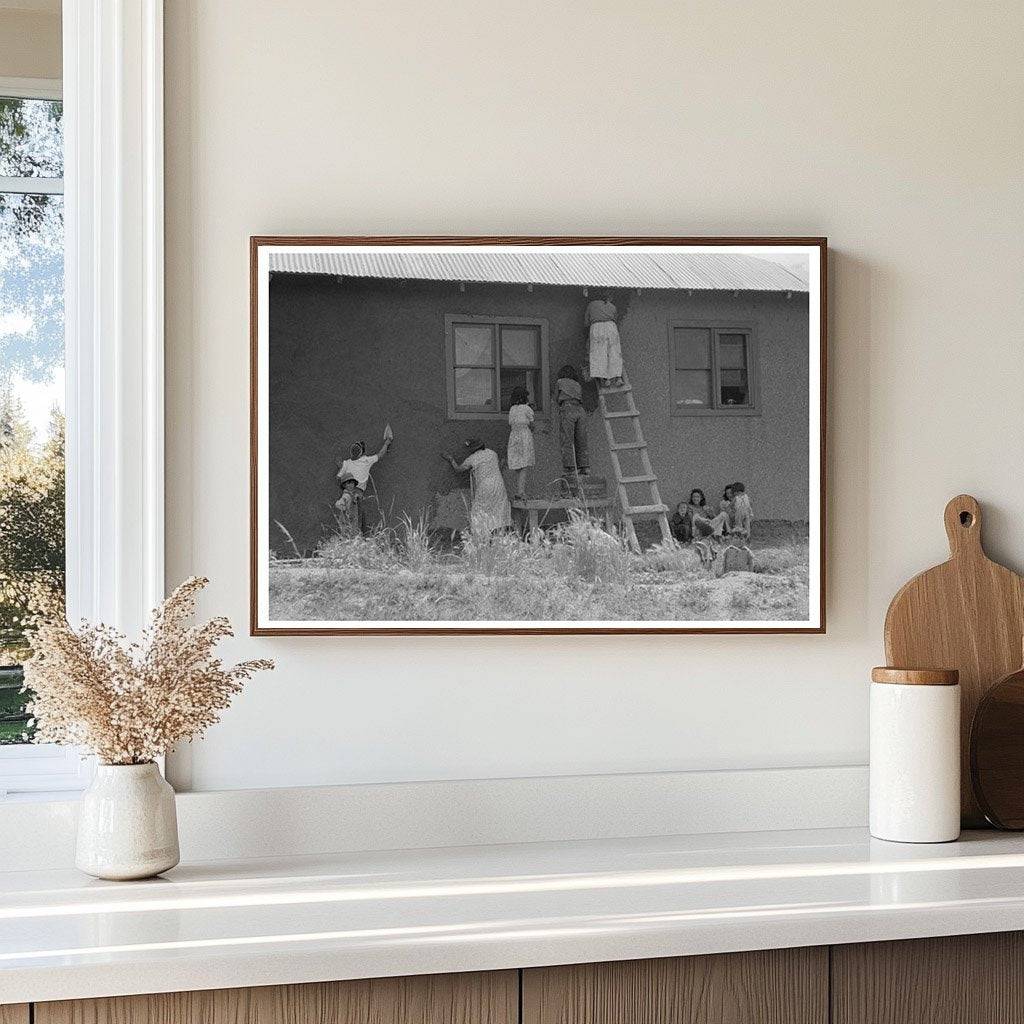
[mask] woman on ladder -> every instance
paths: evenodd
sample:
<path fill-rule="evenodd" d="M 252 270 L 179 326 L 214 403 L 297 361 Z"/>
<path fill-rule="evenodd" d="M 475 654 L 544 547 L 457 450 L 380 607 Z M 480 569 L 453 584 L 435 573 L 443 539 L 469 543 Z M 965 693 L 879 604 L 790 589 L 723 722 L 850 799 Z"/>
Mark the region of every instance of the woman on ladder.
<path fill-rule="evenodd" d="M 610 292 L 606 292 L 603 298 L 591 301 L 586 308 L 585 322 L 589 335 L 590 361 L 590 376 L 598 380 L 604 387 L 617 386 L 623 384 L 622 375 L 623 370 L 621 344 L 617 323 L 617 311 Z"/>

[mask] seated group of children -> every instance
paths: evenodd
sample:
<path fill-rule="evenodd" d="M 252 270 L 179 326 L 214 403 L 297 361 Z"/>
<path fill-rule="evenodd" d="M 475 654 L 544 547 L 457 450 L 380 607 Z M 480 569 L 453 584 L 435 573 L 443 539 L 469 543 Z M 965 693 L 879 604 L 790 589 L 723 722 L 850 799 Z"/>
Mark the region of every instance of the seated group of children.
<path fill-rule="evenodd" d="M 679 503 L 670 518 L 670 528 L 674 538 L 681 543 L 689 543 L 706 539 L 725 539 L 745 545 L 749 542 L 753 518 L 752 504 L 742 481 L 726 485 L 717 511 L 708 506 L 704 491 L 699 488 L 692 489 L 688 501 Z"/>

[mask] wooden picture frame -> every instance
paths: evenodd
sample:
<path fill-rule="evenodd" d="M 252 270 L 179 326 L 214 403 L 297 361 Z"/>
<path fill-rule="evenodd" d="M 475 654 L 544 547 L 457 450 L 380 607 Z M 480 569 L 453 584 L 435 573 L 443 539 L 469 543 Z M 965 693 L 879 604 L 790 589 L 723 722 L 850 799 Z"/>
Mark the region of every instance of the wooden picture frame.
<path fill-rule="evenodd" d="M 823 237 L 696 237 L 398 236 L 253 236 L 250 240 L 250 633 L 255 636 L 417 635 L 676 634 L 824 633 L 826 629 L 826 486 L 827 382 L 827 240 Z M 701 309 L 663 316 L 660 330 L 650 340 L 650 352 L 665 360 L 665 338 L 668 331 L 671 364 L 671 322 L 687 323 L 707 320 L 704 307 L 719 309 L 723 332 L 731 324 L 744 324 L 744 330 L 753 331 L 744 360 L 750 359 L 749 349 L 760 353 L 785 350 L 776 337 L 765 339 L 755 322 L 764 318 L 763 309 L 785 309 L 795 294 L 799 303 L 807 292 L 806 373 L 807 535 L 806 544 L 807 576 L 806 618 L 779 620 L 766 619 L 592 620 L 459 620 L 321 619 L 293 619 L 271 614 L 270 577 L 273 570 L 276 585 L 285 580 L 274 600 L 287 605 L 289 589 L 310 568 L 322 573 L 340 564 L 339 573 L 347 570 L 344 564 L 316 556 L 306 540 L 296 541 L 285 527 L 274 544 L 290 545 L 297 558 L 277 558 L 271 554 L 270 531 L 276 521 L 275 510 L 284 503 L 290 510 L 312 508 L 320 499 L 329 474 L 317 462 L 318 492 L 301 476 L 291 476 L 277 490 L 287 498 L 270 501 L 271 454 L 270 411 L 272 328 L 270 281 L 273 272 L 282 283 L 284 298 L 274 302 L 304 318 L 300 327 L 279 329 L 284 312 L 274 321 L 273 331 L 292 340 L 273 365 L 278 378 L 290 380 L 288 397 L 275 405 L 275 443 L 285 435 L 291 439 L 274 458 L 277 475 L 298 473 L 294 458 L 283 451 L 301 452 L 308 463 L 310 447 L 321 462 L 338 456 L 343 443 L 341 436 L 361 439 L 371 429 L 344 427 L 334 431 L 334 411 L 324 415 L 325 396 L 333 386 L 338 394 L 339 408 L 344 406 L 340 370 L 328 382 L 312 364 L 322 368 L 326 358 L 344 363 L 344 351 L 360 353 L 351 366 L 345 366 L 344 381 L 365 396 L 363 407 L 380 409 L 380 419 L 397 417 L 387 409 L 393 393 L 402 392 L 402 401 L 410 406 L 453 407 L 452 367 L 442 362 L 444 380 L 433 382 L 430 400 L 418 401 L 410 397 L 414 388 L 436 375 L 436 355 L 450 349 L 451 315 L 479 316 L 481 301 L 457 300 L 468 308 L 450 308 L 455 294 L 504 296 L 509 289 L 522 289 L 523 320 L 541 320 L 541 302 L 551 306 L 562 293 L 578 292 L 571 302 L 582 307 L 590 289 L 596 292 L 610 287 L 625 296 L 625 303 L 640 302 L 631 309 L 653 310 L 642 314 L 654 319 L 664 304 L 698 296 Z M 658 399 L 645 396 L 636 404 L 640 414 L 624 413 L 641 424 L 636 433 L 643 439 L 642 420 L 663 413 L 679 431 L 704 423 L 710 430 L 725 421 L 741 430 L 781 431 L 777 424 L 759 426 L 762 406 L 773 401 L 768 389 L 787 377 L 784 372 L 765 373 L 765 366 L 744 364 L 733 379 L 747 382 L 754 407 L 733 413 L 720 409 L 673 414 L 666 402 L 656 411 Z M 677 283 L 659 285 L 655 268 L 675 257 L 698 257 L 704 255 L 717 276 L 712 287 L 684 287 Z M 477 432 L 464 414 L 458 420 L 433 412 L 408 417 L 408 423 L 395 423 L 396 446 L 424 443 L 423 435 L 431 432 L 422 423 L 437 424 L 437 430 L 446 434 Z M 617 274 L 633 272 L 623 259 L 649 257 L 642 266 L 652 268 L 634 285 L 609 284 L 604 280 L 589 285 L 582 283 L 589 272 L 586 261 L 616 260 Z M 562 269 L 515 271 L 509 279 L 493 277 L 504 253 L 513 258 L 507 261 L 517 268 L 532 254 L 541 258 L 547 254 L 564 258 L 553 261 Z M 394 339 L 419 363 L 406 369 L 403 357 L 396 361 L 394 351 L 370 351 L 373 345 L 362 342 L 363 337 Z M 786 279 L 767 266 L 763 270 L 749 260 L 786 267 L 793 260 L 788 272 L 799 278 L 801 255 L 806 256 L 807 280 L 803 290 L 796 284 L 790 292 L 785 287 Z M 552 345 L 575 345 L 564 304 L 555 306 L 559 323 L 551 325 Z M 440 272 L 417 269 L 414 255 L 446 256 L 456 269 Z M 497 370 L 491 396 L 481 401 L 506 405 L 504 366 Z M 736 466 L 755 466 L 743 443 L 734 439 L 721 442 L 725 446 L 735 445 Z M 761 509 L 779 506 L 799 507 L 800 495 L 775 494 Z M 346 287 L 356 290 L 358 298 L 344 297 L 349 306 L 321 302 L 324 295 L 334 296 L 336 289 Z M 493 299 L 483 303 L 485 313 L 498 323 L 507 303 Z M 763 491 L 776 486 L 778 466 L 758 470 L 756 479 L 768 481 Z M 634 374 L 627 345 L 629 319 L 620 317 L 626 370 Z M 410 294 L 415 294 L 419 320 L 403 321 L 398 308 L 413 302 Z M 368 307 L 378 311 L 380 322 L 387 321 L 387 329 L 367 331 Z M 308 373 L 309 395 L 297 390 L 293 378 L 301 375 L 306 362 L 311 363 Z M 605 443 L 597 439 L 599 414 L 591 416 L 592 447 L 604 449 Z M 550 359 L 552 381 L 561 356 L 543 351 L 545 374 Z M 357 583 L 339 583 L 331 593 L 353 594 L 359 589 Z M 662 499 L 671 507 L 680 492 L 679 481 L 671 480 L 671 494 Z M 388 367 L 379 385 L 368 371 L 375 364 Z M 422 458 L 401 479 L 427 473 Z M 616 488 L 620 479 L 631 480 L 614 456 Z M 669 395 L 669 374 L 676 371 L 664 366 L 665 380 L 655 385 Z M 662 444 L 670 460 L 686 445 Z M 802 381 L 798 350 L 787 358 Z M 787 311 L 787 339 L 795 335 L 791 323 L 795 314 Z M 489 422 L 478 431 L 493 433 L 501 422 Z M 796 435 L 800 433 L 798 419 L 783 427 Z M 758 513 L 758 487 L 753 488 L 754 514 Z M 381 298 L 378 292 L 385 287 L 395 300 Z M 719 387 L 718 361 L 713 372 L 714 386 Z M 763 439 L 748 445 L 750 452 L 763 446 Z M 572 256 L 585 258 L 576 278 L 570 279 L 581 261 Z M 471 378 L 467 387 L 481 387 L 480 379 Z M 654 379 L 649 371 L 636 373 L 638 378 Z M 735 281 L 730 276 L 729 264 L 737 264 Z M 701 487 L 699 479 L 691 479 L 685 486 Z M 317 312 L 306 317 L 307 306 L 316 305 Z M 626 514 L 621 521 L 632 527 L 634 520 Z M 608 392 L 603 400 L 602 409 L 612 400 Z M 414 482 L 425 492 L 425 484 L 417 478 Z M 708 580 L 718 579 L 714 571 L 708 571 Z M 673 281 L 686 280 L 674 271 Z M 644 441 L 645 452 L 656 444 Z M 416 509 L 402 509 L 411 518 Z M 318 511 L 323 537 L 323 513 Z M 503 419 L 489 414 L 488 422 Z M 632 407 L 634 400 L 631 392 L 627 399 Z M 513 502 L 513 516 L 520 510 Z M 745 262 L 732 257 L 751 257 Z M 363 497 L 358 506 L 370 503 Z M 516 379 L 513 366 L 509 379 Z M 364 333 L 352 340 L 360 328 Z M 440 326 L 434 332 L 434 318 Z M 799 526 L 798 516 L 791 519 Z M 552 438 L 543 439 L 550 446 Z"/>

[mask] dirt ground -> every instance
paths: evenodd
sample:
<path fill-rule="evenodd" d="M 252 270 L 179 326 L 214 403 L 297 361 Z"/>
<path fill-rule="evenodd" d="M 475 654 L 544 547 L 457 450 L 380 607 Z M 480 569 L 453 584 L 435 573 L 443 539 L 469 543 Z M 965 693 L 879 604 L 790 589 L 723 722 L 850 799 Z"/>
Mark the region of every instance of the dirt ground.
<path fill-rule="evenodd" d="M 604 534 L 575 543 L 554 543 L 537 548 L 517 540 L 498 542 L 464 554 L 420 549 L 412 554 L 362 541 L 332 549 L 330 557 L 270 562 L 270 613 L 274 620 L 318 621 L 525 621 L 799 621 L 808 618 L 808 551 L 806 538 L 754 550 L 753 572 L 733 571 L 719 577 L 702 565 L 694 549 L 649 549 L 639 556 L 625 551 Z"/>

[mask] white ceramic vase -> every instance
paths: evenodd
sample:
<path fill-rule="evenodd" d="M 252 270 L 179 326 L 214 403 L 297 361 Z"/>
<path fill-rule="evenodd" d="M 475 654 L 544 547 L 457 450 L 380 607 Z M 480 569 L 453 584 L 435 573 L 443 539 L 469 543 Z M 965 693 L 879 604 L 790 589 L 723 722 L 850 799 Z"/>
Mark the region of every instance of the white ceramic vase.
<path fill-rule="evenodd" d="M 92 783 L 82 796 L 78 829 L 76 864 L 81 871 L 99 878 L 114 880 L 127 880 L 151 877 L 175 866 L 180 860 L 174 791 L 162 776 L 156 764 L 151 763 L 136 765 L 98 765 Z"/>

